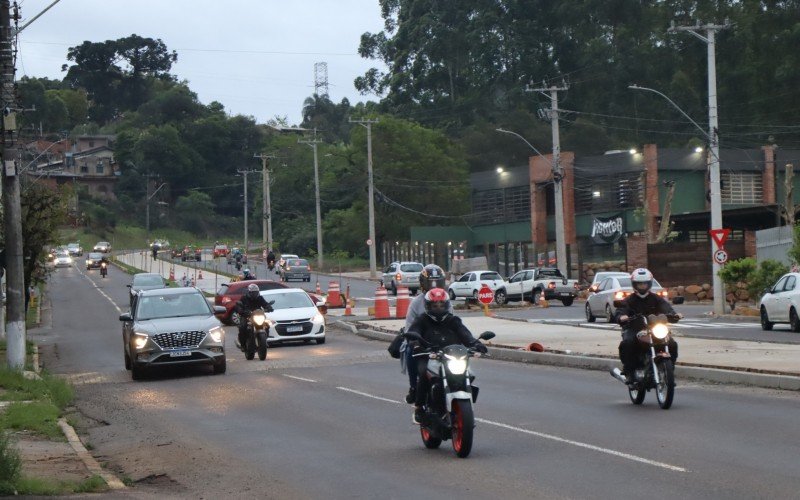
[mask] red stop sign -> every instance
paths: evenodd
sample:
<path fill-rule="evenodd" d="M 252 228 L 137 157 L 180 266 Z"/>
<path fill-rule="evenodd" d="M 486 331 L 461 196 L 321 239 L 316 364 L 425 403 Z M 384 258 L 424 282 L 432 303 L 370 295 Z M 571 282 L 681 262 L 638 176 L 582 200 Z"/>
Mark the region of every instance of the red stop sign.
<path fill-rule="evenodd" d="M 490 304 L 494 299 L 494 292 L 485 284 L 483 284 L 478 293 L 478 300 L 483 304 Z"/>

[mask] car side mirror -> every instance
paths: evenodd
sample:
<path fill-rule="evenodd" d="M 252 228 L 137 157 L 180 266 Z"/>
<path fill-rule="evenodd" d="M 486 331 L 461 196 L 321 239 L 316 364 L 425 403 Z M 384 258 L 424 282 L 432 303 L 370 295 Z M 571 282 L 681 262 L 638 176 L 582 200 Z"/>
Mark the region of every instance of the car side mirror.
<path fill-rule="evenodd" d="M 486 331 L 479 335 L 479 340 L 489 340 L 497 336 L 496 335 L 495 333 L 490 331 Z"/>
<path fill-rule="evenodd" d="M 222 306 L 214 306 L 213 309 L 215 315 L 219 315 L 227 313 L 226 312 L 226 308 Z"/>
<path fill-rule="evenodd" d="M 326 315 L 328 311 L 328 307 L 327 304 L 321 303 L 323 304 L 318 304 L 317 307 L 318 310 L 321 314 Z"/>
<path fill-rule="evenodd" d="M 124 313 L 119 316 L 119 320 L 124 322 L 131 321 L 132 321 L 132 316 L 130 312 L 126 313 Z"/>
<path fill-rule="evenodd" d="M 672 302 L 674 304 L 679 305 L 684 303 L 685 299 L 685 297 L 681 296 L 675 296 L 677 297 L 673 297 Z"/>

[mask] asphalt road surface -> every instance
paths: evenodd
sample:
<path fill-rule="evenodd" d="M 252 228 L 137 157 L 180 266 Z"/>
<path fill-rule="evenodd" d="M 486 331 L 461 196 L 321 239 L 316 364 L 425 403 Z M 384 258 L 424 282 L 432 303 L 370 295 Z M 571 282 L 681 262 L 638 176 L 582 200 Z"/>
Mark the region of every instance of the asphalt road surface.
<path fill-rule="evenodd" d="M 134 488 L 117 496 L 229 497 L 242 495 L 275 498 L 657 498 L 796 498 L 800 482 L 800 397 L 797 393 L 679 383 L 673 409 L 660 411 L 651 393 L 642 407 L 632 406 L 622 385 L 603 372 L 526 365 L 482 359 L 474 361 L 481 393 L 475 410 L 478 420 L 473 454 L 466 460 L 456 458 L 446 441 L 439 450 L 425 450 L 411 419 L 411 407 L 400 402 L 408 386 L 397 362 L 386 355 L 386 343 L 366 340 L 334 327 L 326 344 L 286 346 L 270 349 L 267 361 L 247 361 L 233 346 L 233 329 L 228 329 L 228 374 L 214 376 L 204 369 L 162 372 L 143 382 L 132 382 L 123 365 L 119 313 L 127 304 L 127 277 L 114 269 L 104 281 L 94 272 L 73 268 L 57 270 L 51 281 L 52 325 L 40 338 L 47 370 L 69 376 L 76 384 L 77 406 L 85 416 L 82 425 L 93 454 L 119 475 L 134 480 Z"/>

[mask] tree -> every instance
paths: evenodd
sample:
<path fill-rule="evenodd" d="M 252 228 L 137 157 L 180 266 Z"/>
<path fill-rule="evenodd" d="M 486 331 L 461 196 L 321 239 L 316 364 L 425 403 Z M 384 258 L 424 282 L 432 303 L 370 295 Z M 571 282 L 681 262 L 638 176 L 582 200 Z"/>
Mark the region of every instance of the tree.
<path fill-rule="evenodd" d="M 178 198 L 175 204 L 175 214 L 182 224 L 183 228 L 196 234 L 202 234 L 208 239 L 211 235 L 211 231 L 214 226 L 214 204 L 211 198 L 208 194 L 197 191 L 190 191 L 186 196 L 182 196 Z"/>

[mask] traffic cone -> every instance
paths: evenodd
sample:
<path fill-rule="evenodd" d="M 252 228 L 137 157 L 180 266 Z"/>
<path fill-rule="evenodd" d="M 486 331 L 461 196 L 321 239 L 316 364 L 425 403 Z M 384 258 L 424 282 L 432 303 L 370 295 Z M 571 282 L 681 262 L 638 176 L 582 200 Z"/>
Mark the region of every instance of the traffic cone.
<path fill-rule="evenodd" d="M 327 301 L 329 307 L 341 307 L 343 306 L 338 282 L 331 281 L 329 284 L 328 294 Z"/>
<path fill-rule="evenodd" d="M 353 316 L 351 299 L 350 298 L 350 287 L 348 283 L 346 290 L 345 299 L 345 309 L 344 316 Z"/>
<path fill-rule="evenodd" d="M 171 281 L 175 281 L 174 268 L 175 267 L 171 267 L 170 269 L 169 276 L 169 280 Z"/>
<path fill-rule="evenodd" d="M 410 302 L 409 291 L 407 287 L 400 285 L 398 287 L 396 305 L 396 313 L 395 317 L 399 319 L 403 319 L 406 317 Z"/>
<path fill-rule="evenodd" d="M 322 295 L 322 288 L 319 287 L 319 280 L 317 280 L 317 295 Z"/>
<path fill-rule="evenodd" d="M 539 306 L 543 308 L 545 308 L 549 307 L 549 302 L 545 299 L 544 294 L 545 293 L 541 293 L 539 297 Z"/>
<path fill-rule="evenodd" d="M 388 299 L 388 295 L 386 290 L 383 286 L 379 286 L 376 291 L 375 300 L 374 313 L 375 319 L 389 319 L 390 315 Z"/>
<path fill-rule="evenodd" d="M 203 279 L 202 269 L 200 269 L 199 272 L 198 280 L 203 280 L 204 278 Z"/>

